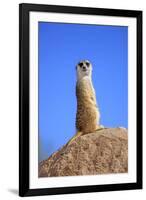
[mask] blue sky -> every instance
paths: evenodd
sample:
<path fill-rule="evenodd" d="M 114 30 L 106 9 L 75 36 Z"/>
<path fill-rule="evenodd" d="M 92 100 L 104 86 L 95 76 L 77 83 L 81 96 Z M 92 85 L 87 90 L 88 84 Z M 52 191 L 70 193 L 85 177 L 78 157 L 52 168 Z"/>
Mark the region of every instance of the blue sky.
<path fill-rule="evenodd" d="M 97 100 L 101 114 L 101 124 L 107 127 L 117 127 L 119 126 L 128 127 L 128 52 L 128 27 L 112 26 L 105 26 L 72 24 L 54 23 L 39 22 L 39 77 L 39 161 L 45 159 L 67 142 L 76 132 L 75 126 L 76 104 L 75 88 L 76 82 L 76 74 L 75 67 L 78 62 L 83 59 L 87 59 L 93 64 L 93 82 L 96 93 Z"/>

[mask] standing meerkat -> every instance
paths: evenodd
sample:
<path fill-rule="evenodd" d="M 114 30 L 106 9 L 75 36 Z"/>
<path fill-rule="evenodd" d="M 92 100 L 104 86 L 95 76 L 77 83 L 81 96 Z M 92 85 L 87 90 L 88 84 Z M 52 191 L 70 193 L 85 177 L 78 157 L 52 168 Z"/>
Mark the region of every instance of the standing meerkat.
<path fill-rule="evenodd" d="M 75 138 L 81 135 L 94 132 L 102 128 L 104 128 L 99 124 L 100 118 L 100 113 L 97 104 L 96 100 L 96 96 L 92 81 L 92 67 L 91 63 L 87 60 L 83 60 L 79 62 L 76 67 L 77 78 L 76 89 L 77 105 L 76 122 L 76 126 L 77 132 L 76 134 L 68 143 L 72 142 Z"/>

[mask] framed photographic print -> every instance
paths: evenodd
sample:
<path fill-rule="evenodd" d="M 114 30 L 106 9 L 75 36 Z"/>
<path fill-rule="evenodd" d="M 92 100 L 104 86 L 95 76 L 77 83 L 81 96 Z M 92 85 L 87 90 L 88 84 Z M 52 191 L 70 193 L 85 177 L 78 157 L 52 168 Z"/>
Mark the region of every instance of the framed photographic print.
<path fill-rule="evenodd" d="M 20 40 L 19 57 L 20 63 L 19 78 L 19 119 L 20 134 L 19 138 L 19 196 L 45 195 L 109 191 L 119 190 L 142 189 L 142 11 L 79 7 L 49 5 L 29 4 L 19 4 L 19 34 Z"/>

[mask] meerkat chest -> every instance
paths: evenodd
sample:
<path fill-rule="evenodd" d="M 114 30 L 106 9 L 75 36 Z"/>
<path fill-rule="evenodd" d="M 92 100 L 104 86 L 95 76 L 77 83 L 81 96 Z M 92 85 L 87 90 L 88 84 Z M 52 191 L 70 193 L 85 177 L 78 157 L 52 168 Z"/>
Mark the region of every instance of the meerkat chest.
<path fill-rule="evenodd" d="M 83 79 L 77 82 L 76 91 L 77 99 L 82 102 L 86 101 L 86 102 L 88 101 L 92 103 L 93 102 L 94 104 L 96 100 L 95 97 L 95 92 L 93 87 L 92 82 L 90 79 L 86 78 Z"/>

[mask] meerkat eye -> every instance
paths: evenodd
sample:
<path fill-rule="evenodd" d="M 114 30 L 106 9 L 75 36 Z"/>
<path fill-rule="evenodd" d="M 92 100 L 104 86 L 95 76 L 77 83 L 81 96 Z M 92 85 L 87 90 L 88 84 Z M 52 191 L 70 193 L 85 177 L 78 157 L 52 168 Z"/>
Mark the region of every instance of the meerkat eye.
<path fill-rule="evenodd" d="M 81 67 L 83 66 L 83 63 L 81 63 L 77 64 Z"/>
<path fill-rule="evenodd" d="M 90 65 L 90 63 L 88 62 L 86 62 L 86 66 L 89 67 Z"/>

